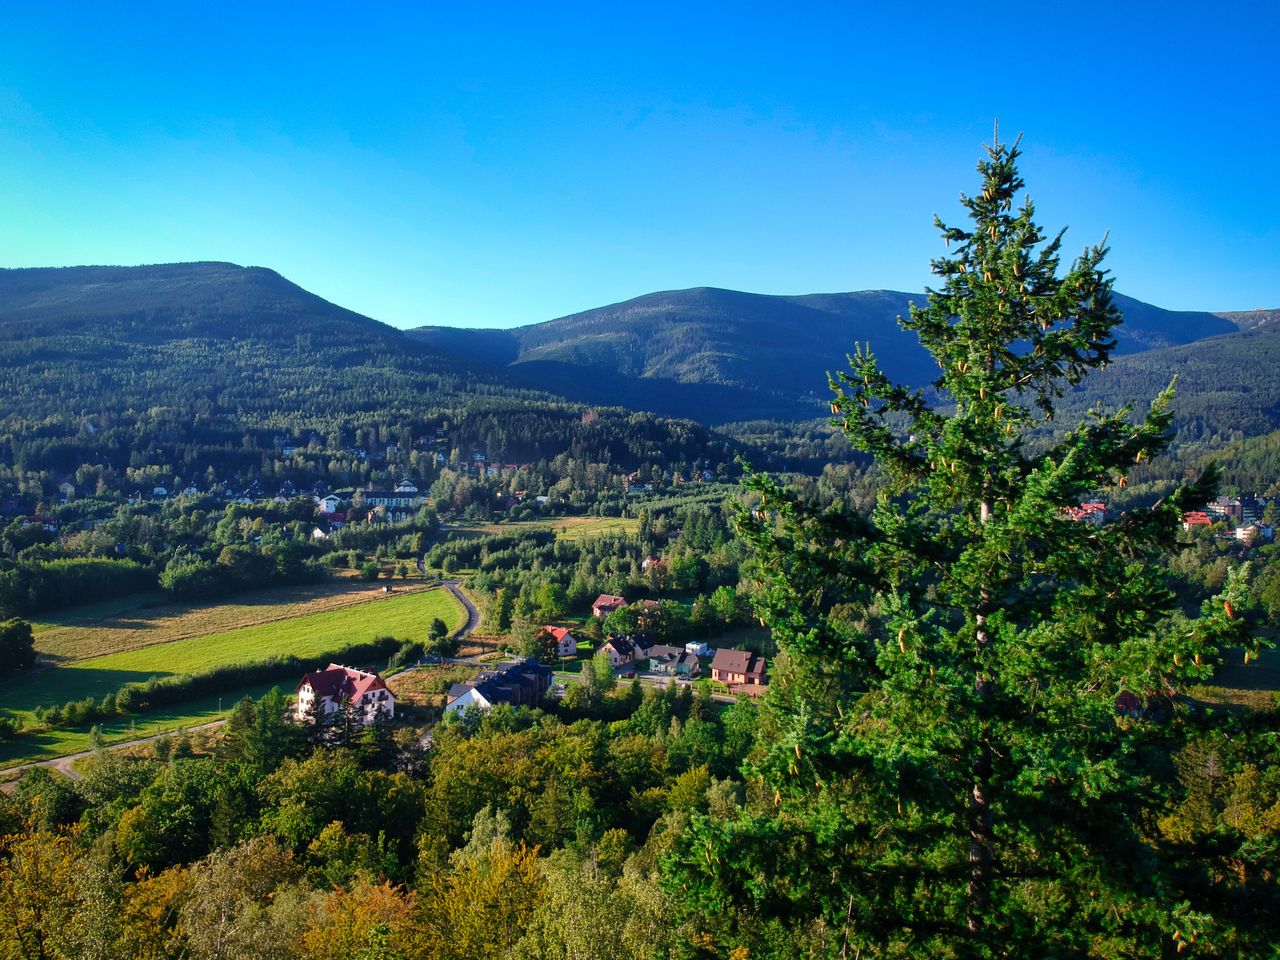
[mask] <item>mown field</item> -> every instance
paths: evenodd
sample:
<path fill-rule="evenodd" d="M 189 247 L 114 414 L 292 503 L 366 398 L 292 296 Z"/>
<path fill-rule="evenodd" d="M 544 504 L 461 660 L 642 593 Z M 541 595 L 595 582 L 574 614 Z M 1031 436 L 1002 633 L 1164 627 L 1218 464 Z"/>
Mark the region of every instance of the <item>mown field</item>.
<path fill-rule="evenodd" d="M 323 584 L 280 588 L 244 595 L 223 603 L 182 603 L 167 600 L 163 594 L 147 594 L 46 615 L 33 622 L 37 652 L 45 659 L 58 661 L 81 660 L 204 635 L 281 621 L 387 599 L 381 583 L 333 581 Z M 426 588 L 419 584 L 396 582 L 396 595 Z"/>
<path fill-rule="evenodd" d="M 432 618 L 440 617 L 455 631 L 466 623 L 466 611 L 447 590 L 400 592 L 364 603 L 231 629 L 215 629 L 203 634 L 66 663 L 36 671 L 0 685 L 6 708 L 24 721 L 31 721 L 36 706 L 51 706 L 90 696 L 98 699 L 128 683 L 144 681 L 151 677 L 196 673 L 224 666 L 291 654 L 305 660 L 388 635 L 404 639 L 424 639 Z M 218 717 L 216 697 L 175 708 L 153 711 L 104 726 L 107 742 L 143 735 Z M 88 743 L 86 731 L 53 731 L 0 745 L 0 765 L 75 752 Z M 247 691 L 231 689 L 224 694 L 222 707 L 227 710 Z M 138 611 L 134 629 L 146 630 L 145 611 Z"/>
<path fill-rule="evenodd" d="M 459 532 L 491 535 L 514 534 L 524 531 L 550 530 L 556 532 L 560 538 L 572 541 L 607 535 L 633 535 L 639 530 L 639 520 L 635 518 L 611 517 L 564 517 L 548 520 L 520 521 L 508 523 L 470 524 L 455 527 Z"/>

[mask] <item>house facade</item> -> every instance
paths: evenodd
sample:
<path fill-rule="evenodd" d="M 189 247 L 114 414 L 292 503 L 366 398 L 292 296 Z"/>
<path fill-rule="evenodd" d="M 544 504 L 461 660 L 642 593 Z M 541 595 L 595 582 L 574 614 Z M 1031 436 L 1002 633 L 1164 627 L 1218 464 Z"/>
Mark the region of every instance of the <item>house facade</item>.
<path fill-rule="evenodd" d="M 577 638 L 566 628 L 547 626 L 543 630 L 552 637 L 556 644 L 558 656 L 563 657 L 571 657 L 577 655 Z"/>
<path fill-rule="evenodd" d="M 762 688 L 767 682 L 766 660 L 751 652 L 722 648 L 716 650 L 711 666 L 712 679 L 724 683 L 732 688 L 741 686 Z"/>
<path fill-rule="evenodd" d="M 693 678 L 701 673 L 701 663 L 698 656 L 682 648 L 656 644 L 648 649 L 649 672 L 684 678 Z"/>
<path fill-rule="evenodd" d="M 597 650 L 596 653 L 608 653 L 611 665 L 616 669 L 629 666 L 641 661 L 647 660 L 651 645 L 646 637 L 639 635 L 609 637 Z"/>
<path fill-rule="evenodd" d="M 411 509 L 421 506 L 424 501 L 422 496 L 416 492 L 399 492 L 393 491 L 368 491 L 363 494 L 364 506 L 371 508 L 382 507 Z"/>
<path fill-rule="evenodd" d="M 592 605 L 592 613 L 595 618 L 602 619 L 611 613 L 625 606 L 626 602 L 624 598 L 620 596 L 608 595 L 601 594 Z"/>
<path fill-rule="evenodd" d="M 301 722 L 332 722 L 347 704 L 351 705 L 358 721 L 364 725 L 372 723 L 380 717 L 391 719 L 394 715 L 395 697 L 378 674 L 331 663 L 325 670 L 305 674 L 296 689 L 296 717 Z"/>

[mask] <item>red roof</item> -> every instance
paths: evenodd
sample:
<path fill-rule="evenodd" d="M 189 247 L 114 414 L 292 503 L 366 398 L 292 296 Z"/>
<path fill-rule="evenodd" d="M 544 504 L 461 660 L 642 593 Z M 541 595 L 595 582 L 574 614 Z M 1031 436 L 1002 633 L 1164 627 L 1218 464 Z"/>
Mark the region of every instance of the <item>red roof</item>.
<path fill-rule="evenodd" d="M 552 636 L 556 641 L 560 641 L 571 632 L 570 629 L 558 627 L 548 626 L 543 629 Z"/>
<path fill-rule="evenodd" d="M 299 684 L 298 689 L 309 684 L 317 697 L 328 697 L 335 700 L 344 700 L 357 702 L 366 694 L 373 691 L 387 689 L 383 680 L 376 673 L 366 672 L 334 664 L 330 664 L 325 670 L 305 674 Z"/>
<path fill-rule="evenodd" d="M 593 608 L 614 609 L 619 608 L 625 605 L 625 598 L 618 596 L 601 594 L 593 604 Z"/>
<path fill-rule="evenodd" d="M 1189 511 L 1183 514 L 1182 521 L 1185 525 L 1191 526 L 1206 525 L 1212 525 L 1212 520 L 1204 511 Z"/>

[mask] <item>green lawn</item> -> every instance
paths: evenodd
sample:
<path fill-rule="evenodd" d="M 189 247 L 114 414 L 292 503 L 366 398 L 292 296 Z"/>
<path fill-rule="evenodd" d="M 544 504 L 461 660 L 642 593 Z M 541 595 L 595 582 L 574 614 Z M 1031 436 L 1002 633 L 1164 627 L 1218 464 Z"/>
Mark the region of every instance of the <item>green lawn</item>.
<path fill-rule="evenodd" d="M 466 612 L 447 590 L 431 590 L 342 609 L 209 634 L 74 662 L 30 673 L 0 685 L 6 707 L 26 722 L 37 705 L 50 706 L 90 696 L 99 698 L 129 682 L 143 681 L 151 677 L 194 673 L 221 666 L 263 660 L 275 655 L 294 655 L 304 660 L 387 635 L 408 639 L 424 639 L 431 620 L 439 616 L 455 631 L 466 623 Z M 0 746 L 0 765 L 33 756 L 56 756 L 82 749 L 87 731 L 52 731 Z M 196 723 L 217 716 L 217 697 L 179 707 L 149 712 L 135 719 L 140 736 L 153 726 Z M 131 721 L 127 718 L 107 726 L 108 737 L 125 740 Z M 245 690 L 230 690 L 224 696 L 224 709 L 245 694 Z"/>
<path fill-rule="evenodd" d="M 247 695 L 258 699 L 275 685 L 287 691 L 293 687 L 288 680 L 229 691 L 223 697 L 213 696 L 196 700 L 184 705 L 153 710 L 137 716 L 120 718 L 102 725 L 103 739 L 107 745 L 179 730 L 225 717 L 239 700 Z M 0 743 L 0 769 L 22 763 L 51 759 L 89 750 L 87 729 L 59 729 L 22 737 L 15 741 Z"/>

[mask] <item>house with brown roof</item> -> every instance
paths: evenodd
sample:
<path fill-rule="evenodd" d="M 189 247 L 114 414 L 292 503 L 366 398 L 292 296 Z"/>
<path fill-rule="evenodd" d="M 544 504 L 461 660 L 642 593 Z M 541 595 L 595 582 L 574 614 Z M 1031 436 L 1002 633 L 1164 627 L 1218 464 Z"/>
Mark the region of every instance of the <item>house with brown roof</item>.
<path fill-rule="evenodd" d="M 331 722 L 350 703 L 359 722 L 367 726 L 380 717 L 391 719 L 394 715 L 395 697 L 378 674 L 331 663 L 325 670 L 305 674 L 296 689 L 296 717 L 301 722 Z"/>
<path fill-rule="evenodd" d="M 594 617 L 602 619 L 611 613 L 625 606 L 626 602 L 624 598 L 620 596 L 601 594 L 592 605 L 592 613 Z"/>
<path fill-rule="evenodd" d="M 712 679 L 724 683 L 732 688 L 736 686 L 762 687 L 767 683 L 765 659 L 752 652 L 723 648 L 718 648 L 715 653 L 711 666 Z"/>

